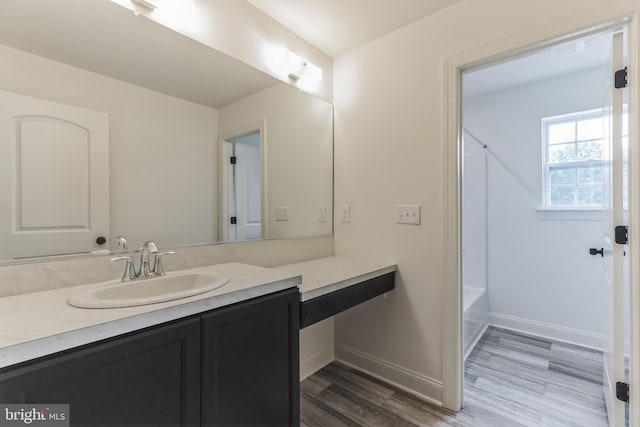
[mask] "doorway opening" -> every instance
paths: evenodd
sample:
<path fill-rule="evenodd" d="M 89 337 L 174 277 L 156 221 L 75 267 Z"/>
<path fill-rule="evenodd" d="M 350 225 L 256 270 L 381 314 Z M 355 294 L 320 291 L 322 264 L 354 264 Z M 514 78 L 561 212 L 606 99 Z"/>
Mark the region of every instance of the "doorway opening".
<path fill-rule="evenodd" d="M 221 201 L 220 205 L 221 215 L 221 234 L 224 241 L 241 241 L 262 239 L 264 232 L 263 221 L 264 187 L 263 158 L 264 154 L 263 131 L 259 128 L 236 135 L 221 140 L 221 151 L 220 160 L 221 172 L 220 189 Z"/>
<path fill-rule="evenodd" d="M 462 72 L 461 142 L 461 261 L 462 335 L 465 364 L 464 406 L 494 412 L 497 420 L 525 425 L 570 422 L 593 426 L 624 426 L 628 421 L 625 404 L 616 398 L 616 383 L 628 383 L 628 372 L 625 367 L 629 351 L 628 269 L 625 243 L 615 243 L 615 227 L 627 225 L 627 149 L 629 142 L 626 88 L 615 89 L 614 72 L 626 68 L 626 28 L 617 28 L 555 44 Z"/>

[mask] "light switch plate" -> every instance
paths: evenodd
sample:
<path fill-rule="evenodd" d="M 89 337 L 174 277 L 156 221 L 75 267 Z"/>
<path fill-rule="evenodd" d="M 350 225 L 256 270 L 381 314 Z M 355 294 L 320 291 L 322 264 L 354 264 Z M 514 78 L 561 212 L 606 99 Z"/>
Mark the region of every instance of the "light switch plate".
<path fill-rule="evenodd" d="M 275 210 L 275 220 L 278 221 L 288 221 L 288 207 L 276 207 Z"/>
<path fill-rule="evenodd" d="M 340 221 L 343 223 L 349 223 L 350 221 L 350 206 L 348 205 L 344 205 L 340 207 Z"/>
<path fill-rule="evenodd" d="M 420 205 L 396 205 L 396 224 L 407 224 L 420 225 Z"/>
<path fill-rule="evenodd" d="M 326 222 L 327 218 L 327 210 L 326 206 L 319 206 L 318 209 L 318 222 Z"/>

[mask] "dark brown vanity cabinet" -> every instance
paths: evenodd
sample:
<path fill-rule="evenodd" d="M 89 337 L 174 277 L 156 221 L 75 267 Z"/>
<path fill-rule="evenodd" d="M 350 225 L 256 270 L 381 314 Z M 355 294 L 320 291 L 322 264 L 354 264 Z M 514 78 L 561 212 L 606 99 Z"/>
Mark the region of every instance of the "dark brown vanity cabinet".
<path fill-rule="evenodd" d="M 299 424 L 299 387 L 298 334 L 299 292 L 294 288 L 232 305 L 196 316 L 136 332 L 0 370 L 0 403 L 70 403 L 71 426 L 110 426 L 117 427 L 140 426 L 283 426 Z"/>
<path fill-rule="evenodd" d="M 203 426 L 275 426 L 299 426 L 299 294 L 297 288 L 216 311 L 202 316 L 202 381 L 201 410 Z"/>
<path fill-rule="evenodd" d="M 137 426 L 199 426 L 199 400 L 200 378 L 199 370 L 200 350 L 200 319 L 193 318 L 142 331 L 61 354 L 51 356 L 15 369 L 4 370 L 0 375 L 0 402 L 46 404 L 59 403 L 70 404 L 71 426 L 116 426 L 120 427 Z"/>

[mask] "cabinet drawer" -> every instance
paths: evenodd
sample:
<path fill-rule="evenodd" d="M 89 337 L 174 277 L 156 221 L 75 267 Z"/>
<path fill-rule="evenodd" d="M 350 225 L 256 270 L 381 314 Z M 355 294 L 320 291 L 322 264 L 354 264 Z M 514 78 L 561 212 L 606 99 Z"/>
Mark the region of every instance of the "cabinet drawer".
<path fill-rule="evenodd" d="M 324 295 L 301 302 L 301 306 L 300 329 L 304 328 L 341 312 L 370 299 L 385 293 L 394 289 L 395 283 L 395 273 L 390 273 L 341 289 L 328 293 Z"/>

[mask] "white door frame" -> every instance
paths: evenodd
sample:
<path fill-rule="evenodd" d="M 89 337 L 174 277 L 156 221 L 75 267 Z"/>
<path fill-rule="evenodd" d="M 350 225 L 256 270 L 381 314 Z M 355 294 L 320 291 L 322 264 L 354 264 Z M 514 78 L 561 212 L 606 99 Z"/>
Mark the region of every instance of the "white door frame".
<path fill-rule="evenodd" d="M 444 263 L 442 366 L 443 379 L 442 402 L 444 407 L 457 411 L 462 408 L 463 398 L 462 283 L 461 232 L 461 183 L 462 125 L 461 77 L 464 70 L 556 43 L 561 40 L 566 41 L 626 24 L 628 29 L 629 103 L 629 194 L 634 195 L 640 194 L 640 147 L 637 140 L 638 108 L 638 59 L 639 55 L 638 32 L 638 18 L 640 9 L 636 7 L 608 5 L 584 14 L 564 19 L 523 34 L 473 49 L 444 59 L 444 81 L 443 102 L 445 115 L 444 132 L 444 245 L 443 249 Z M 636 250 L 634 243 L 640 241 L 640 197 L 629 197 L 629 208 L 630 338 L 630 425 L 640 425 L 640 339 L 633 338 L 640 336 L 640 250 Z"/>
<path fill-rule="evenodd" d="M 231 169 L 227 160 L 229 157 L 229 148 L 232 144 L 228 141 L 259 131 L 260 139 L 261 186 L 261 238 L 268 236 L 267 229 L 268 225 L 267 206 L 267 153 L 266 144 L 267 138 L 266 119 L 254 122 L 249 123 L 233 131 L 226 135 L 219 137 L 218 148 L 219 180 L 218 192 L 219 220 L 219 235 L 222 241 L 229 241 L 229 224 L 230 218 L 229 214 L 230 198 L 231 196 L 228 190 Z"/>
<path fill-rule="evenodd" d="M 615 89 L 611 76 L 606 86 L 608 90 L 603 101 L 604 128 L 603 159 L 604 208 L 602 212 L 603 282 L 606 294 L 606 313 L 610 315 L 609 319 L 605 319 L 605 329 L 603 347 L 604 364 L 603 375 L 603 390 L 605 398 L 605 404 L 610 426 L 624 425 L 625 405 L 616 398 L 616 381 L 624 381 L 624 360 L 625 322 L 624 295 L 625 291 L 624 268 L 625 261 L 624 256 L 625 246 L 615 243 L 613 227 L 624 224 L 623 201 L 623 139 L 622 135 L 624 91 Z M 610 76 L 624 66 L 624 33 L 612 34 L 610 52 L 608 60 Z"/>
<path fill-rule="evenodd" d="M 233 179 L 233 168 L 231 168 L 228 159 L 232 156 L 233 150 L 233 144 L 228 141 L 233 138 L 219 138 L 218 152 L 219 166 L 219 195 L 218 199 L 219 213 L 219 232 L 220 240 L 225 242 L 235 240 L 230 225 L 230 207 L 232 203 L 231 199 L 232 195 L 229 189 L 230 183 Z"/>

